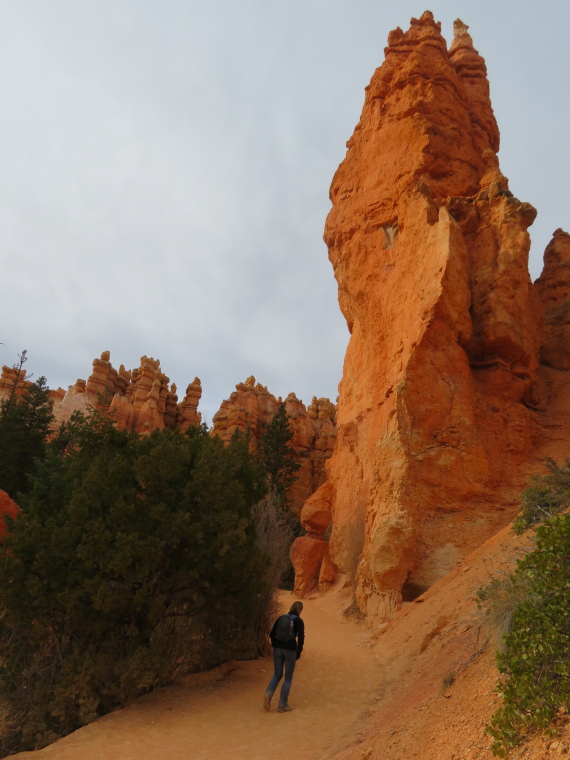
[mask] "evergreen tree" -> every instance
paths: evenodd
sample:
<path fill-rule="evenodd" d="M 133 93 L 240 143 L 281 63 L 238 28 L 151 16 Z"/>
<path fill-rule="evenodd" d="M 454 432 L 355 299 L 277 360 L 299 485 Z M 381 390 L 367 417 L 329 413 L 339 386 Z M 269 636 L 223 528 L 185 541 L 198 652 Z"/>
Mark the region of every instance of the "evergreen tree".
<path fill-rule="evenodd" d="M 280 500 L 283 505 L 287 507 L 287 493 L 296 478 L 295 474 L 300 466 L 293 458 L 293 450 L 289 443 L 294 435 L 289 422 L 284 403 L 281 403 L 276 414 L 266 428 L 261 439 L 261 456 L 266 475 L 269 495 Z"/>
<path fill-rule="evenodd" d="M 526 599 L 518 604 L 514 612 L 511 626 L 504 638 L 504 652 L 498 653 L 498 667 L 503 676 L 497 690 L 503 698 L 487 730 L 494 738 L 492 752 L 499 757 L 507 757 L 510 749 L 540 729 L 548 729 L 561 713 L 566 715 L 570 706 L 570 639 L 568 621 L 568 612 L 570 604 L 570 520 L 569 514 L 559 514 L 548 519 L 536 529 L 536 549 L 520 560 L 510 582 L 526 588 Z"/>
<path fill-rule="evenodd" d="M 25 350 L 21 356 L 14 384 L 9 397 L 0 404 L 0 489 L 5 491 L 16 500 L 29 489 L 29 476 L 34 472 L 37 461 L 44 456 L 46 443 L 53 419 L 52 404 L 45 378 L 41 377 L 33 383 L 19 396 L 17 390 L 18 381 L 23 371 L 22 366 L 26 359 Z"/>
<path fill-rule="evenodd" d="M 156 431 L 146 438 L 117 429 L 97 411 L 88 420 L 76 414 L 47 447 L 46 457 L 38 466 L 30 493 L 21 501 L 22 517 L 13 523 L 0 554 L 0 607 L 6 612 L 0 623 L 0 693 L 19 717 L 13 731 L 4 737 L 5 752 L 39 747 L 184 672 L 210 667 L 250 649 L 259 594 L 264 591 L 266 560 L 257 549 L 251 509 L 264 485 L 254 462 L 249 463 L 242 448 L 210 437 L 206 428 L 192 429 L 185 435 L 173 430 Z"/>

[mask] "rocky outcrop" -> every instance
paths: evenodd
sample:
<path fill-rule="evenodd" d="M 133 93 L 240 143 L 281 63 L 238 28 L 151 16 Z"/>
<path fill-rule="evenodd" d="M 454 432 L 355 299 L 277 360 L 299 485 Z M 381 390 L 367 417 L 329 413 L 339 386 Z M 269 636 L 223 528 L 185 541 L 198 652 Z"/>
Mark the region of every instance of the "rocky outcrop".
<path fill-rule="evenodd" d="M 196 377 L 187 387 L 185 396 L 178 406 L 176 414 L 176 425 L 182 432 L 186 432 L 191 426 L 198 426 L 201 422 L 201 414 L 197 411 L 199 402 L 202 394 L 202 388 L 200 380 Z M 176 391 L 175 385 L 172 392 Z"/>
<path fill-rule="evenodd" d="M 542 334 L 541 361 L 546 365 L 555 369 L 570 370 L 570 235 L 561 229 L 557 229 L 554 233 L 553 238 L 545 250 L 544 259 L 544 268 L 540 278 L 534 283 L 545 307 L 545 314 Z"/>
<path fill-rule="evenodd" d="M 14 391 L 17 397 L 21 397 L 22 395 L 31 384 L 31 381 L 26 379 L 26 374 L 24 370 L 20 370 L 3 365 L 0 377 L 0 402 L 8 400 Z"/>
<path fill-rule="evenodd" d="M 116 416 L 119 428 L 123 428 L 141 433 L 146 433 L 156 429 L 161 429 L 165 427 L 174 428 L 176 424 L 177 406 L 176 386 L 169 387 L 169 379 L 161 370 L 159 361 L 143 356 L 139 368 L 128 372 L 121 366 L 119 374 L 122 380 L 127 382 L 124 394 L 115 394 L 110 406 L 112 413 Z"/>
<path fill-rule="evenodd" d="M 331 505 L 332 507 L 333 491 L 332 486 L 329 482 L 325 482 L 309 498 L 304 504 L 301 513 L 300 518 L 301 524 L 309 536 L 318 537 L 324 536 L 332 520 Z"/>
<path fill-rule="evenodd" d="M 331 455 L 336 439 L 336 407 L 327 399 L 314 397 L 308 408 L 291 392 L 284 401 L 286 411 L 293 434 L 290 444 L 295 454 L 295 460 L 300 466 L 288 495 L 292 510 L 298 515 L 304 502 L 326 479 L 325 462 Z M 220 410 L 214 415 L 212 433 L 219 436 L 225 441 L 229 441 L 236 430 L 243 432 L 249 429 L 253 447 L 257 448 L 264 430 L 276 413 L 283 400 L 270 393 L 266 387 L 256 382 L 254 377 L 250 377 L 243 383 L 238 383 L 230 398 L 222 402 Z"/>
<path fill-rule="evenodd" d="M 299 596 L 303 597 L 315 589 L 317 579 L 321 568 L 325 559 L 328 555 L 328 543 L 321 538 L 306 535 L 297 538 L 292 544 L 290 554 L 292 564 L 295 571 L 295 593 Z"/>
<path fill-rule="evenodd" d="M 322 591 L 327 590 L 336 577 L 337 568 L 331 560 L 325 535 L 331 523 L 332 515 L 331 511 L 333 495 L 332 483 L 324 482 L 305 502 L 301 511 L 300 520 L 302 526 L 306 532 L 305 536 L 298 537 L 293 543 L 290 554 L 292 563 L 295 573 L 295 593 L 300 596 L 305 596 L 317 587 Z"/>
<path fill-rule="evenodd" d="M 117 371 L 111 364 L 109 351 L 104 351 L 100 358 L 93 361 L 93 370 L 87 381 L 80 379 L 65 392 L 55 396 L 54 413 L 56 426 L 68 420 L 75 411 L 88 413 L 93 409 L 107 409 L 115 420 L 119 428 L 146 434 L 165 427 L 186 430 L 190 425 L 200 425 L 201 416 L 197 409 L 201 394 L 201 383 L 197 378 L 188 386 L 184 400 L 179 404 L 175 386 L 161 370 L 159 360 L 143 356 L 139 368 L 127 371 L 122 364 Z"/>
<path fill-rule="evenodd" d="M 357 603 L 371 620 L 380 620 L 424 591 L 508 521 L 517 508 L 517 495 L 546 447 L 541 412 L 553 400 L 539 364 L 543 306 L 528 274 L 529 228 L 536 210 L 512 196 L 498 163 L 499 136 L 491 105 L 484 61 L 475 50 L 465 24 L 456 20 L 454 40 L 449 50 L 431 13 L 427 12 L 404 33 L 399 28 L 389 35 L 385 63 L 375 72 L 366 93 L 362 115 L 331 185 L 332 207 L 324 232 L 339 291 L 339 302 L 350 331 L 337 411 L 338 443 L 328 467 L 333 517 L 329 556 L 340 571 L 354 578 Z M 548 305 L 544 360 L 565 346 L 564 320 L 549 316 Z M 551 257 L 565 271 L 566 237 L 557 232 Z M 542 291 L 562 314 L 555 290 L 545 273 Z"/>

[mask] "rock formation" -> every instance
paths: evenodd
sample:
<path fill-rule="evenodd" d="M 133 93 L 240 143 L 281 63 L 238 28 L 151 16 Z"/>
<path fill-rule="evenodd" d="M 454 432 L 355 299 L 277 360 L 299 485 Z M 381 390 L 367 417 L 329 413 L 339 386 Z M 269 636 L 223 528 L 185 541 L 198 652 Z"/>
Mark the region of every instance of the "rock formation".
<path fill-rule="evenodd" d="M 545 308 L 544 322 L 542 331 L 541 360 L 543 364 L 556 369 L 565 370 L 570 370 L 570 235 L 562 230 L 557 228 L 552 240 L 545 250 L 544 259 L 544 268 L 540 278 L 536 281 L 535 285 Z"/>
<path fill-rule="evenodd" d="M 326 479 L 325 463 L 332 453 L 336 439 L 336 407 L 327 399 L 314 397 L 308 408 L 292 392 L 285 400 L 285 407 L 293 433 L 291 444 L 300 467 L 296 474 L 296 480 L 289 493 L 289 498 L 293 511 L 298 514 L 303 503 Z M 255 448 L 259 443 L 264 429 L 276 413 L 283 400 L 270 393 L 266 387 L 256 382 L 254 377 L 250 377 L 243 383 L 239 383 L 229 399 L 222 402 L 220 410 L 214 415 L 212 433 L 219 436 L 225 441 L 229 441 L 236 430 L 244 432 L 249 429 Z"/>
<path fill-rule="evenodd" d="M 31 381 L 27 380 L 25 371 L 3 365 L 0 377 L 0 402 L 9 398 L 15 388 L 16 395 L 20 397 L 31 384 Z"/>
<path fill-rule="evenodd" d="M 327 466 L 332 517 L 329 561 L 355 582 L 356 601 L 372 622 L 383 620 L 404 601 L 414 599 L 507 522 L 517 510 L 518 493 L 549 448 L 544 418 L 567 380 L 540 368 L 541 340 L 543 361 L 562 371 L 570 368 L 570 346 L 567 341 L 569 237 L 559 230 L 547 251 L 545 271 L 536 289 L 528 276 L 529 228 L 536 210 L 512 196 L 498 163 L 499 134 L 491 106 L 485 65 L 461 20 L 455 22 L 455 37 L 449 50 L 431 13 L 427 12 L 404 33 L 399 28 L 389 34 L 385 63 L 375 72 L 367 89 L 362 114 L 331 187 L 332 206 L 324 232 L 339 291 L 339 302 L 351 334 L 339 390 L 337 446 Z M 546 324 L 542 333 L 543 308 L 539 294 L 546 303 Z M 313 584 L 320 569 L 313 568 Z"/>
<path fill-rule="evenodd" d="M 184 399 L 180 403 L 177 408 L 176 417 L 176 425 L 183 433 L 190 427 L 201 424 L 201 415 L 197 410 L 202 393 L 202 387 L 199 378 L 195 377 L 193 381 L 187 387 Z M 173 386 L 173 393 L 177 388 Z"/>
<path fill-rule="evenodd" d="M 159 360 L 142 356 L 140 367 L 133 370 L 126 370 L 122 364 L 117 371 L 111 364 L 109 351 L 104 351 L 100 358 L 93 361 L 93 370 L 87 381 L 79 379 L 68 390 L 63 396 L 55 394 L 54 411 L 56 426 L 67 420 L 74 411 L 87 412 L 95 408 L 108 408 L 116 420 L 118 428 L 141 433 L 147 433 L 166 427 L 186 430 L 190 425 L 200 425 L 201 416 L 197 409 L 201 394 L 201 381 L 197 378 L 188 386 L 184 400 L 179 405 L 175 385 L 169 386 L 169 379 L 161 370 Z"/>
<path fill-rule="evenodd" d="M 332 501 L 334 493 L 331 483 L 327 481 L 316 490 L 303 505 L 300 516 L 300 523 L 307 533 L 294 541 L 291 551 L 291 559 L 295 574 L 295 590 L 298 595 L 305 596 L 318 585 L 319 590 L 326 591 L 336 578 L 337 568 L 331 560 L 328 543 L 325 539 L 325 535 L 331 523 L 332 517 Z"/>

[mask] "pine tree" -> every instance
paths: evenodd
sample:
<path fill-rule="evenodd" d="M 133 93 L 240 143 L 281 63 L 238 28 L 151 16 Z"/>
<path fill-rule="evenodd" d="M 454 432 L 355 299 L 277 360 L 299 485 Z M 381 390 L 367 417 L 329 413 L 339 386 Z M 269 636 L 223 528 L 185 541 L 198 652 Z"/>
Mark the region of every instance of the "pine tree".
<path fill-rule="evenodd" d="M 44 456 L 46 443 L 53 419 L 52 404 L 45 378 L 41 377 L 29 386 L 19 398 L 17 391 L 18 381 L 23 372 L 22 367 L 27 358 L 25 350 L 21 356 L 14 384 L 9 397 L 0 404 L 0 488 L 16 499 L 29 489 L 29 477 L 35 470 L 37 462 Z"/>
<path fill-rule="evenodd" d="M 0 553 L 0 638 L 3 644 L 0 665 L 0 693 L 19 717 L 13 733 L 4 737 L 4 750 L 17 751 L 39 747 L 190 669 L 203 669 L 247 652 L 253 636 L 257 597 L 264 592 L 266 560 L 257 549 L 252 509 L 260 487 L 243 451 L 210 437 L 206 428 L 191 429 L 186 435 L 174 430 L 156 431 L 146 438 L 120 430 L 96 412 L 88 420 L 76 415 L 48 445 L 45 458 L 38 466 L 30 493 L 21 501 L 22 517 L 13 524 Z"/>
<path fill-rule="evenodd" d="M 295 474 L 300 466 L 294 459 L 294 450 L 289 444 L 293 436 L 293 432 L 289 423 L 284 403 L 281 403 L 277 412 L 267 426 L 261 438 L 261 456 L 266 475 L 269 495 L 278 498 L 285 507 L 287 506 L 287 493 L 296 478 Z"/>

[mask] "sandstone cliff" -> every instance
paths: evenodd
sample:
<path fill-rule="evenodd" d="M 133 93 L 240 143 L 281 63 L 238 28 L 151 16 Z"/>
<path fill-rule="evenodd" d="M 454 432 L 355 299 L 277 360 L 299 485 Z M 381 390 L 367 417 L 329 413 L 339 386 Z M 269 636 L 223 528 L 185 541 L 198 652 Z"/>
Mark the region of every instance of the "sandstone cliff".
<path fill-rule="evenodd" d="M 339 291 L 339 302 L 351 334 L 345 361 L 337 414 L 338 442 L 328 466 L 332 528 L 329 559 L 354 582 L 358 606 L 373 621 L 380 621 L 401 605 L 422 593 L 510 520 L 529 473 L 569 435 L 553 422 L 550 410 L 570 410 L 567 396 L 570 347 L 566 339 L 569 251 L 568 236 L 558 230 L 546 256 L 546 267 L 538 290 L 528 276 L 529 228 L 536 210 L 512 196 L 498 163 L 499 134 L 491 106 L 485 65 L 462 22 L 456 20 L 454 40 L 449 50 L 431 13 L 427 12 L 404 33 L 399 28 L 389 34 L 385 63 L 375 72 L 366 93 L 362 114 L 331 187 L 332 208 L 324 232 Z M 541 295 L 548 312 L 544 329 Z M 555 369 L 540 368 L 541 340 L 543 361 Z"/>
<path fill-rule="evenodd" d="M 296 480 L 289 491 L 289 499 L 293 511 L 298 515 L 303 503 L 326 479 L 325 462 L 331 455 L 336 439 L 336 407 L 327 399 L 314 397 L 308 408 L 291 392 L 284 401 L 286 411 L 293 434 L 290 444 L 294 451 L 296 460 L 300 467 L 296 474 Z M 226 442 L 230 440 L 235 430 L 250 431 L 253 444 L 256 448 L 266 426 L 276 413 L 282 400 L 270 393 L 266 387 L 256 382 L 254 377 L 250 377 L 243 383 L 239 383 L 229 399 L 222 402 L 220 409 L 214 416 L 212 434 L 220 436 Z"/>

